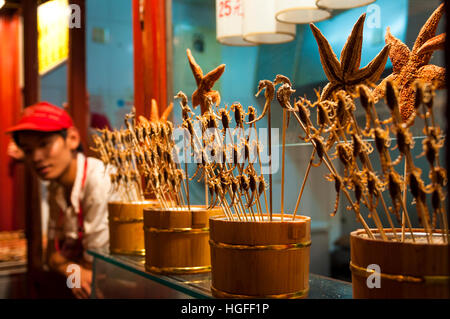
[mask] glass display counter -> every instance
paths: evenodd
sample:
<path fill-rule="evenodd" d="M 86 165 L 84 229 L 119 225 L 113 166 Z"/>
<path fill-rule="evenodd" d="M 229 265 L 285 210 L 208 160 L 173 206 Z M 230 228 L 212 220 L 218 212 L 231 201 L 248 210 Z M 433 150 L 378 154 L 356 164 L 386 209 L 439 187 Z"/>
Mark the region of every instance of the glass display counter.
<path fill-rule="evenodd" d="M 110 254 L 107 250 L 89 250 L 88 253 L 94 257 L 93 267 L 92 298 L 111 298 L 124 299 L 128 298 L 175 299 L 181 298 L 182 299 L 199 298 L 204 299 L 213 298 L 210 288 L 211 284 L 211 274 L 209 273 L 186 275 L 159 275 L 151 273 L 145 271 L 145 256 L 130 256 Z M 350 283 L 314 274 L 309 274 L 310 289 L 308 298 L 313 299 L 347 299 L 352 298 L 352 288 Z"/>

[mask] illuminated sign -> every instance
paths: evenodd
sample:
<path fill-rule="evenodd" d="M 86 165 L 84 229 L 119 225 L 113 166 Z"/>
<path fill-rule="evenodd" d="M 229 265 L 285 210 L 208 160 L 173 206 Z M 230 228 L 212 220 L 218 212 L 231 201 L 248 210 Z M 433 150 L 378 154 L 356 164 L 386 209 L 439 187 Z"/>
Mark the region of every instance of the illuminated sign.
<path fill-rule="evenodd" d="M 68 0 L 53 0 L 43 4 L 38 7 L 38 45 L 39 67 L 39 72 L 41 75 L 46 73 L 65 62 L 68 57 L 69 25 L 69 9 Z"/>

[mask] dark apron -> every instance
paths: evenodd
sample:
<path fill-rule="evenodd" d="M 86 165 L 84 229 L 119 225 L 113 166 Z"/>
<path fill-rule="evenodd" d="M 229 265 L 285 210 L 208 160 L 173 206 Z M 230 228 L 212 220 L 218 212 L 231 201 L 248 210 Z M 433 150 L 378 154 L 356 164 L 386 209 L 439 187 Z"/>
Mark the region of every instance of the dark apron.
<path fill-rule="evenodd" d="M 68 238 L 59 239 L 55 238 L 55 249 L 63 256 L 69 260 L 74 261 L 81 261 L 83 258 L 83 253 L 84 251 L 82 242 L 84 231 L 84 226 L 83 211 L 81 203 L 81 199 L 79 203 L 78 222 L 78 239 Z M 81 190 L 83 191 L 85 183 L 87 172 L 87 156 L 85 160 L 82 181 Z M 63 213 L 61 209 L 59 221 L 63 220 Z"/>

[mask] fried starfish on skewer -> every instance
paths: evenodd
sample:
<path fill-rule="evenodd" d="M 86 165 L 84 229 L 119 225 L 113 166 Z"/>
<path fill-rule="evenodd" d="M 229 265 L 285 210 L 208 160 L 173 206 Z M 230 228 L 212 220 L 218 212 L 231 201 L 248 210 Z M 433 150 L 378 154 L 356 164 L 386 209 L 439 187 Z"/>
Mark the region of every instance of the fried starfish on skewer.
<path fill-rule="evenodd" d="M 159 121 L 163 122 L 167 122 L 169 116 L 172 111 L 173 107 L 173 103 L 170 103 L 164 110 L 160 117 L 159 112 L 159 110 L 157 102 L 155 99 L 152 99 L 151 103 L 150 122 L 159 122 Z"/>
<path fill-rule="evenodd" d="M 202 116 L 209 109 L 209 105 L 208 98 L 212 99 L 211 100 L 216 106 L 220 104 L 220 95 L 218 91 L 213 91 L 212 88 L 219 79 L 223 73 L 225 69 L 225 63 L 219 66 L 205 75 L 200 67 L 196 62 L 190 50 L 191 49 L 187 49 L 187 54 L 190 66 L 197 84 L 197 90 L 193 93 L 192 98 L 192 102 L 194 109 L 200 104 Z"/>
<path fill-rule="evenodd" d="M 399 88 L 400 110 L 403 122 L 406 122 L 414 112 L 414 98 L 415 90 L 414 86 L 417 79 L 424 83 L 433 83 L 436 89 L 440 89 L 445 87 L 445 68 L 434 65 L 428 64 L 434 51 L 443 48 L 445 43 L 445 34 L 435 36 L 438 24 L 445 10 L 442 3 L 433 13 L 424 25 L 419 33 L 412 50 L 411 50 L 401 41 L 392 35 L 388 27 L 385 38 L 385 42 L 391 46 L 389 56 L 393 65 L 393 73 L 390 75 L 379 84 L 374 91 L 375 102 L 385 95 L 386 81 L 392 81 Z"/>
<path fill-rule="evenodd" d="M 363 35 L 363 28 L 366 15 L 365 12 L 358 20 L 354 26 L 342 50 L 339 62 L 329 43 L 318 28 L 314 24 L 310 24 L 311 29 L 319 47 L 320 58 L 324 71 L 329 82 L 325 87 L 321 95 L 321 100 L 328 100 L 333 97 L 333 93 L 340 90 L 344 90 L 350 93 L 355 92 L 357 85 L 365 83 L 368 84 L 375 83 L 380 77 L 384 69 L 387 59 L 390 45 L 386 45 L 382 50 L 368 65 L 359 70 L 361 59 L 361 54 Z"/>

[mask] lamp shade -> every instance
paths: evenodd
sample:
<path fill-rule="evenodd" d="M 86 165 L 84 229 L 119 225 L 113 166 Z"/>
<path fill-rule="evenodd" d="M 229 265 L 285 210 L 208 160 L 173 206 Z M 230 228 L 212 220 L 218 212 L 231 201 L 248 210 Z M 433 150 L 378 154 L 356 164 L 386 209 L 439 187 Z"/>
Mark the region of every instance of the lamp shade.
<path fill-rule="evenodd" d="M 0 0 L 0 10 L 5 4 L 5 0 Z"/>
<path fill-rule="evenodd" d="M 225 45 L 238 46 L 249 46 L 256 45 L 243 39 L 243 21 L 244 15 L 243 0 L 216 0 L 216 37 L 218 42 Z"/>
<path fill-rule="evenodd" d="M 296 33 L 296 25 L 292 24 L 281 23 L 275 19 L 276 0 L 244 0 L 244 12 L 243 35 L 245 40 L 259 44 L 272 44 L 288 42 L 294 40 Z"/>
<path fill-rule="evenodd" d="M 372 3 L 376 0 L 317 0 L 316 3 L 318 7 L 326 9 L 347 9 L 359 7 L 367 5 Z"/>
<path fill-rule="evenodd" d="M 287 23 L 304 24 L 321 21 L 329 18 L 331 14 L 328 10 L 319 8 L 316 4 L 316 0 L 276 0 L 276 18 L 278 21 Z"/>

